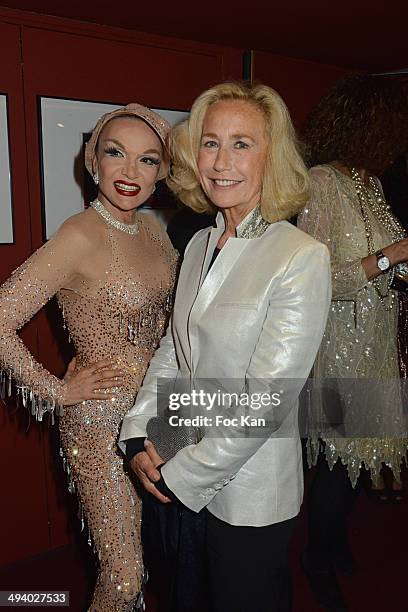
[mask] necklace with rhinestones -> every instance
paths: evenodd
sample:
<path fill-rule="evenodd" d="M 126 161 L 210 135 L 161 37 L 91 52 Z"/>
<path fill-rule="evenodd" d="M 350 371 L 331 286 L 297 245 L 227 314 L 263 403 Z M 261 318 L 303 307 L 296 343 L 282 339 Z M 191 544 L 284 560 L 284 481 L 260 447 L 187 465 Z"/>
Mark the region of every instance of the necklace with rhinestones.
<path fill-rule="evenodd" d="M 374 254 L 375 252 L 371 223 L 368 211 L 372 212 L 379 222 L 387 231 L 392 237 L 393 241 L 398 241 L 406 236 L 404 228 L 392 213 L 391 208 L 386 202 L 381 190 L 373 176 L 369 176 L 369 187 L 366 186 L 356 168 L 352 167 L 350 172 L 357 194 L 360 204 L 361 212 L 364 223 L 368 249 L 368 254 Z M 373 278 L 371 281 L 377 293 L 381 300 L 387 297 L 390 291 L 394 276 L 395 267 L 393 267 L 389 276 L 386 293 L 382 293 L 378 278 Z M 393 303 L 394 293 L 391 293 Z M 392 302 L 390 307 L 392 309 Z"/>
<path fill-rule="evenodd" d="M 108 224 L 114 227 L 119 230 L 124 232 L 130 235 L 136 235 L 139 231 L 139 223 L 131 224 L 127 224 L 120 221 L 115 218 L 103 205 L 97 198 L 89 204 L 95 211 L 99 213 Z"/>

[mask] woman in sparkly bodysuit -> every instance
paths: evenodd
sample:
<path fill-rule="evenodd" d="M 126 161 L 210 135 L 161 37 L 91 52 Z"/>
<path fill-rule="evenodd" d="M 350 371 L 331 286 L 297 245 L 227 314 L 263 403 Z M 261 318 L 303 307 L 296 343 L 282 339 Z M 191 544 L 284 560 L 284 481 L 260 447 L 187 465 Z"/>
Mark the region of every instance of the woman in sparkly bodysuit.
<path fill-rule="evenodd" d="M 64 407 L 59 421 L 63 456 L 70 478 L 71 488 L 76 489 L 80 500 L 82 517 L 86 522 L 99 559 L 99 573 L 91 607 L 92 612 L 125 611 L 141 604 L 143 567 L 140 539 L 140 502 L 123 468 L 123 460 L 117 450 L 116 441 L 122 418 L 132 404 L 152 355 L 164 330 L 175 278 L 176 256 L 162 228 L 151 215 L 137 213 L 137 209 L 151 195 L 157 180 L 165 176 L 168 166 L 164 143 L 169 126 L 165 120 L 145 107 L 133 104 L 101 117 L 86 148 L 86 165 L 99 185 L 98 198 L 89 209 L 67 220 L 53 237 L 13 274 L 0 290 L 0 354 L 2 370 L 16 379 L 24 400 L 40 420 L 45 412 Z M 55 377 L 34 360 L 17 335 L 17 331 L 56 293 L 76 351 L 76 368 L 64 382 Z"/>

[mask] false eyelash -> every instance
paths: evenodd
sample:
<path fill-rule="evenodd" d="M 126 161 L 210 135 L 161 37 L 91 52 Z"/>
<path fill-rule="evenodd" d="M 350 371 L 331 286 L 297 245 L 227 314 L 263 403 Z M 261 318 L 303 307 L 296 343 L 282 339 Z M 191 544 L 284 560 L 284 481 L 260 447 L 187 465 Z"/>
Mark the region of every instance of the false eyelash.
<path fill-rule="evenodd" d="M 108 147 L 103 151 L 108 154 L 112 154 L 121 153 L 119 149 L 112 147 Z"/>
<path fill-rule="evenodd" d="M 161 160 L 156 158 L 150 157 L 143 157 L 142 160 L 149 160 L 154 165 L 159 165 L 161 162 Z"/>

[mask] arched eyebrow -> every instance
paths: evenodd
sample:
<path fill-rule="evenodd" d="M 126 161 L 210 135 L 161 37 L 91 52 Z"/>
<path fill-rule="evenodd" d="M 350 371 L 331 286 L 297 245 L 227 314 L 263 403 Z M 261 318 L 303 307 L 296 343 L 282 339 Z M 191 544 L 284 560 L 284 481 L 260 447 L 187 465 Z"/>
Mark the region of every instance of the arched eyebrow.
<path fill-rule="evenodd" d="M 149 154 L 154 153 L 160 156 L 161 156 L 161 152 L 156 149 L 152 148 L 153 149 L 149 149 L 145 151 L 144 150 L 144 154 Z"/>
<path fill-rule="evenodd" d="M 251 140 L 253 142 L 255 142 L 254 138 L 247 134 L 232 134 L 231 136 L 230 134 L 230 139 L 237 140 L 244 138 Z M 205 138 L 203 137 L 218 139 L 218 135 L 213 133 L 205 132 L 207 133 L 203 133 L 201 138 Z"/>
<path fill-rule="evenodd" d="M 125 148 L 123 144 L 116 140 L 111 138 L 106 138 L 108 139 L 104 139 L 104 143 L 106 143 L 110 142 L 115 144 L 121 148 L 123 149 Z"/>
<path fill-rule="evenodd" d="M 254 138 L 247 134 L 244 134 L 240 133 L 238 134 L 233 134 L 232 133 L 231 138 L 235 140 L 239 140 L 245 138 L 254 142 Z"/>
<path fill-rule="evenodd" d="M 125 150 L 125 146 L 121 143 L 115 139 L 109 138 L 108 138 L 104 140 L 105 145 L 107 143 L 112 143 Z M 159 155 L 157 156 L 161 156 L 162 153 L 158 150 L 153 148 L 146 150 L 142 153 L 142 155 L 147 154 L 151 154 L 153 153 Z"/>

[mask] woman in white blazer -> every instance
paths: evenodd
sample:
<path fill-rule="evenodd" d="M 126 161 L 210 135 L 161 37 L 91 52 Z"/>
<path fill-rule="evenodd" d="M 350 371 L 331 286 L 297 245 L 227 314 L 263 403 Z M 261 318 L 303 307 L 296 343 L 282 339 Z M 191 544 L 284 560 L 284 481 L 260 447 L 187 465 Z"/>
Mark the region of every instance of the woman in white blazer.
<path fill-rule="evenodd" d="M 303 207 L 309 195 L 309 179 L 296 145 L 296 137 L 285 105 L 277 93 L 268 87 L 225 82 L 206 91 L 195 100 L 189 120 L 174 129 L 170 144 L 173 155 L 173 169 L 169 185 L 181 200 L 198 212 L 217 210 L 216 227 L 200 230 L 188 244 L 180 274 L 171 324 L 152 361 L 135 404 L 124 420 L 119 440 L 144 488 L 163 503 L 182 504 L 196 513 L 207 508 L 207 529 L 206 544 L 211 605 L 214 612 L 259 612 L 290 609 L 287 569 L 287 547 L 302 500 L 303 488 L 301 449 L 297 426 L 297 399 L 312 366 L 324 329 L 331 296 L 328 249 L 286 221 Z M 261 391 L 273 395 L 285 391 L 279 407 L 272 402 L 256 409 L 257 425 L 252 431 L 247 421 L 224 419 L 225 415 L 241 414 L 237 409 L 218 407 L 218 421 L 207 403 L 204 412 L 215 419 L 198 430 L 199 437 L 164 463 L 152 444 L 144 444 L 149 420 L 157 414 L 157 380 L 161 378 L 188 380 L 192 389 L 207 383 L 213 388 L 250 394 Z M 247 413 L 256 415 L 250 404 Z"/>

